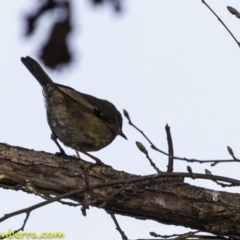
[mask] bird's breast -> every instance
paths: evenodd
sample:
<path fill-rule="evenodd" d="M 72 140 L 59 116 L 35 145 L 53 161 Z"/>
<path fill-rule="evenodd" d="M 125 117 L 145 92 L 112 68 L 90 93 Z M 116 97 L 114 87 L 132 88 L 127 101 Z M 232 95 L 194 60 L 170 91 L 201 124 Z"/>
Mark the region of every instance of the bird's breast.
<path fill-rule="evenodd" d="M 76 106 L 75 101 L 69 108 L 69 104 L 60 103 L 56 104 L 57 103 L 52 104 L 47 101 L 47 116 L 49 125 L 53 133 L 56 135 L 58 139 L 66 145 L 76 150 L 83 151 L 95 151 L 99 150 L 103 148 L 112 142 L 117 135 L 111 127 L 101 119 L 97 117 L 92 113 L 86 110 L 78 104 Z"/>

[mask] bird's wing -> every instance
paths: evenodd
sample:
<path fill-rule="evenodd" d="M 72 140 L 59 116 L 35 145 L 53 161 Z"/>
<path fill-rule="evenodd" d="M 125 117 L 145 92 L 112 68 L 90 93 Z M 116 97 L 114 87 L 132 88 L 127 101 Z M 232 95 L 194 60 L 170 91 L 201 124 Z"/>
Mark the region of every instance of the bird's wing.
<path fill-rule="evenodd" d="M 57 84 L 57 86 L 59 89 L 59 90 L 63 92 L 73 99 L 82 106 L 86 108 L 86 110 L 87 110 L 92 113 L 97 117 L 108 121 L 110 120 L 111 122 L 112 114 L 112 108 L 115 108 L 114 105 L 107 101 L 102 99 L 99 99 L 90 95 L 79 92 L 69 87 L 63 85 Z"/>
<path fill-rule="evenodd" d="M 94 111 L 94 105 L 93 105 L 89 102 L 87 101 L 85 97 L 82 93 L 78 92 L 71 88 L 58 84 L 57 83 L 58 88 L 63 92 L 80 104 L 87 109 L 92 112 Z"/>

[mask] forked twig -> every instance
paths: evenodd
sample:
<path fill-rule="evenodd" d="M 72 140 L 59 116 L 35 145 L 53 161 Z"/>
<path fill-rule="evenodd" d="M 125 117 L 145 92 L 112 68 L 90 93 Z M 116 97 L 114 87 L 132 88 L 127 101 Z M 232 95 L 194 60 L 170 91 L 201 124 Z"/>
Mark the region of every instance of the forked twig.
<path fill-rule="evenodd" d="M 202 160 L 191 158 L 173 156 L 173 159 L 182 161 L 191 162 L 197 162 L 202 164 L 203 163 L 212 163 L 211 166 L 214 166 L 218 164 L 219 163 L 237 162 L 240 163 L 240 159 L 236 158 L 234 155 L 229 152 L 229 148 L 228 146 L 228 151 L 233 158 L 234 159 L 228 159 L 218 160 L 220 159 L 214 160 L 215 159 L 209 160 Z M 169 157 L 169 154 L 166 152 L 162 150 L 161 150 L 154 145 L 149 138 L 145 135 L 143 131 L 141 130 L 132 122 L 128 113 L 126 110 L 124 110 L 124 114 L 125 116 L 128 120 L 129 125 L 133 127 L 144 136 L 144 137 L 150 144 L 152 149 L 153 149 Z"/>

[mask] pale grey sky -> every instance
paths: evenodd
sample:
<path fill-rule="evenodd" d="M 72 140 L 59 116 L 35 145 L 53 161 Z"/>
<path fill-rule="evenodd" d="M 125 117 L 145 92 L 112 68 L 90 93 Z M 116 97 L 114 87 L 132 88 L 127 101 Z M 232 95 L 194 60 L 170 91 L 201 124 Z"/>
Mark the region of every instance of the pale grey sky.
<path fill-rule="evenodd" d="M 198 0 L 173 1 L 145 0 L 125 1 L 124 14 L 116 17 L 110 8 L 92 8 L 87 1 L 74 1 L 75 7 L 74 23 L 77 30 L 70 40 L 74 49 L 76 62 L 69 68 L 58 74 L 46 69 L 54 81 L 73 87 L 78 90 L 113 102 L 121 112 L 123 108 L 127 109 L 132 119 L 160 149 L 167 150 L 166 136 L 164 128 L 167 122 L 171 128 L 175 153 L 178 156 L 203 159 L 215 158 L 220 159 L 230 158 L 226 147 L 231 145 L 236 156 L 240 157 L 240 114 L 238 113 L 240 98 L 239 92 L 240 86 L 239 72 L 240 50 L 228 33 L 208 9 Z M 38 42 L 44 41 L 42 28 L 33 38 L 27 40 L 23 36 L 23 13 L 30 11 L 35 2 L 25 0 L 15 1 L 0 1 L 2 12 L 0 17 L 1 37 L 1 61 L 0 101 L 1 115 L 1 141 L 31 149 L 55 153 L 58 149 L 50 139 L 50 131 L 47 124 L 41 87 L 20 62 L 20 57 L 28 55 L 37 59 Z M 79 209 L 55 203 L 33 212 L 26 226 L 26 231 L 65 231 L 65 239 L 121 239 L 110 217 L 101 209 L 90 208 L 85 218 Z M 115 169 L 141 175 L 155 173 L 142 153 L 135 146 L 135 140 L 142 142 L 149 151 L 150 155 L 161 170 L 166 170 L 167 161 L 166 157 L 150 150 L 149 146 L 143 137 L 127 124 L 125 118 L 123 129 L 129 140 L 127 141 L 119 137 L 109 146 L 94 154 Z M 117 216 L 119 222 L 129 239 L 150 238 L 148 232 L 153 231 L 163 234 L 178 233 L 186 230 L 172 226 L 164 226 L 152 221 L 142 221 L 126 217 Z M 0 215 L 30 206 L 43 200 L 27 193 L 0 190 L 1 197 L 0 202 L 1 206 Z M 240 9 L 239 0 L 220 1 L 207 1 L 240 41 L 239 20 L 230 14 L 226 8 L 227 4 Z M 221 164 L 213 168 L 209 165 L 191 164 L 193 171 L 203 173 L 206 167 L 214 174 L 239 178 L 239 164 Z M 20 227 L 24 216 L 18 216 L 0 224 L 0 232 L 9 228 L 16 229 Z M 213 189 L 223 190 L 209 181 L 186 181 L 192 184 Z M 175 162 L 174 171 L 186 171 L 187 162 Z M 39 23 L 47 28 L 49 24 L 48 19 Z M 225 191 L 240 192 L 238 187 L 224 190 Z M 69 147 L 67 153 L 74 154 Z"/>

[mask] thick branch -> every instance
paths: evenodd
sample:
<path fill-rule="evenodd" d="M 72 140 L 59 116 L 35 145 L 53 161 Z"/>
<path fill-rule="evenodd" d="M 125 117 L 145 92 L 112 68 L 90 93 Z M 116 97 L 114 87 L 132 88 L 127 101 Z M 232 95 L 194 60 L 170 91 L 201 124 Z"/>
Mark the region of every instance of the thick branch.
<path fill-rule="evenodd" d="M 226 235 L 240 240 L 240 194 L 236 194 L 210 190 L 189 185 L 182 182 L 183 177 L 190 175 L 187 173 L 178 173 L 179 177 L 176 179 L 176 173 L 161 173 L 157 175 L 152 175 L 152 179 L 136 183 L 128 183 L 124 189 L 122 184 L 117 184 L 117 180 L 123 179 L 126 185 L 126 179 L 136 178 L 136 175 L 126 173 L 117 171 L 108 166 L 93 166 L 93 164 L 71 157 L 59 157 L 43 152 L 37 152 L 17 147 L 13 147 L 5 144 L 0 144 L 0 186 L 5 188 L 28 191 L 27 183 L 31 183 L 33 188 L 39 193 L 47 195 L 57 195 L 66 193 L 73 190 L 85 188 L 87 183 L 90 187 L 95 184 L 106 183 L 111 181 L 115 181 L 115 185 L 102 188 L 98 188 L 88 192 L 88 200 L 85 194 L 77 194 L 70 197 L 69 198 L 83 204 L 87 203 L 93 206 L 105 209 L 114 213 L 133 217 L 141 219 L 151 219 L 166 224 L 180 225 L 220 235 Z M 208 180 L 212 177 L 217 181 L 222 177 L 205 175 Z M 204 175 L 193 173 L 197 176 L 204 177 Z"/>

